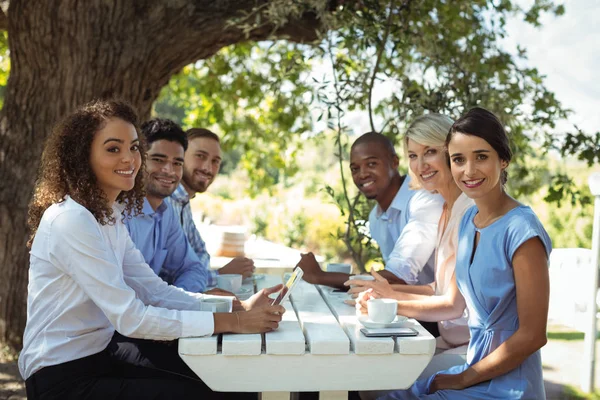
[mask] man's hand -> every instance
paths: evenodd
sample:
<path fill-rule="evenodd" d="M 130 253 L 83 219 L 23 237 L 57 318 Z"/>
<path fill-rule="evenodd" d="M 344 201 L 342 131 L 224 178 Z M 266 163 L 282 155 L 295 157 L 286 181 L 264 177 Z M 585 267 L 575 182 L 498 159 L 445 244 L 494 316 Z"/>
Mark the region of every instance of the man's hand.
<path fill-rule="evenodd" d="M 388 281 L 377 272 L 373 270 L 371 274 L 375 279 L 374 281 L 370 281 L 354 279 L 351 279 L 344 283 L 345 286 L 353 286 L 348 292 L 354 299 L 361 292 L 365 291 L 367 289 L 372 289 L 373 295 L 382 298 L 394 298 L 396 293 L 391 286 Z"/>
<path fill-rule="evenodd" d="M 304 273 L 302 279 L 307 282 L 313 284 L 317 284 L 321 283 L 325 273 L 321 268 L 318 263 L 313 253 L 311 252 L 305 254 L 301 254 L 301 258 L 297 266 L 302 269 Z"/>
<path fill-rule="evenodd" d="M 369 299 L 376 298 L 373 295 L 372 289 L 368 289 L 365 291 L 360 293 L 356 299 L 355 301 L 355 305 L 357 313 L 358 314 L 368 314 L 368 308 L 367 303 Z"/>
<path fill-rule="evenodd" d="M 264 306 L 269 305 L 273 302 L 273 299 L 269 298 L 269 295 L 278 292 L 283 288 L 282 284 L 275 285 L 277 286 L 262 289 L 247 300 L 241 302 L 242 307 L 246 310 L 249 311 L 255 308 L 259 308 Z"/>
<path fill-rule="evenodd" d="M 218 270 L 219 274 L 241 274 L 245 278 L 252 276 L 255 268 L 254 265 L 254 261 L 245 257 L 236 257 L 227 264 Z"/>
<path fill-rule="evenodd" d="M 272 331 L 278 328 L 278 325 L 282 318 L 282 314 L 286 311 L 284 307 L 280 305 L 275 306 L 265 305 L 264 306 L 255 308 L 249 311 L 244 311 L 236 312 L 237 320 L 238 321 L 237 326 L 233 330 L 234 333 L 260 333 Z"/>

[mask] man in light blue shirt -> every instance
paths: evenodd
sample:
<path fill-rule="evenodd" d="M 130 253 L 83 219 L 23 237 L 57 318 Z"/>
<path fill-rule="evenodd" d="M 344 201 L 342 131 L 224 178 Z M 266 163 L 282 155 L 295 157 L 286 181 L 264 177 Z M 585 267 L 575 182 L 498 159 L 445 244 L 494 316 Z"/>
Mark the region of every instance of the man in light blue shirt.
<path fill-rule="evenodd" d="M 369 227 L 371 236 L 378 244 L 385 263 L 385 269 L 379 273 L 391 283 L 410 284 L 426 284 L 433 281 L 433 267 L 437 228 L 443 205 L 443 198 L 423 190 L 409 190 L 410 177 L 401 175 L 398 170 L 399 159 L 391 141 L 381 134 L 372 131 L 359 137 L 351 147 L 350 169 L 354 183 L 363 195 L 369 199 L 376 200 L 377 204 L 369 215 Z M 327 273 L 321 270 L 313 255 L 309 253 L 302 256 L 299 266 L 304 270 L 303 279 L 311 283 L 323 284 L 335 287 L 343 287 L 343 283 L 349 279 L 349 275 L 337 272 Z"/>
<path fill-rule="evenodd" d="M 172 121 L 163 119 L 154 119 L 142 124 L 142 132 L 148 145 L 145 174 L 146 196 L 142 215 L 126 219 L 125 223 L 133 241 L 155 273 L 168 283 L 191 292 L 204 292 L 209 282 L 209 272 L 207 267 L 201 263 L 186 237 L 177 215 L 164 199 L 170 196 L 179 184 L 183 173 L 184 153 L 188 145 L 187 137 L 184 131 Z"/>

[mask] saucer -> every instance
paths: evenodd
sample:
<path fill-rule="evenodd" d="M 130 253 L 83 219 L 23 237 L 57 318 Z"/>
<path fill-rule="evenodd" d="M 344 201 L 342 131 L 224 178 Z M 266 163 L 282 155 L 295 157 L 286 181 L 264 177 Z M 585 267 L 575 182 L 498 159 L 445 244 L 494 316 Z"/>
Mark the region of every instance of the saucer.
<path fill-rule="evenodd" d="M 398 315 L 391 323 L 380 323 L 374 322 L 369 319 L 368 315 L 362 315 L 357 318 L 361 324 L 367 328 L 373 329 L 386 328 L 395 328 L 403 326 L 403 322 L 407 320 L 407 317 Z"/>

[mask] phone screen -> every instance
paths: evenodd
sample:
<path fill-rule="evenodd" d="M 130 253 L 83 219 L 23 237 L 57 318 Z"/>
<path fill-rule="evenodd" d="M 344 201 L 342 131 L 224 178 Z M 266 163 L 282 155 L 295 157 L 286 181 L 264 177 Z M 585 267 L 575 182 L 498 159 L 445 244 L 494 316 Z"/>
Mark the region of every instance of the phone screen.
<path fill-rule="evenodd" d="M 303 271 L 299 268 L 296 268 L 290 277 L 285 284 L 283 288 L 279 293 L 276 299 L 273 301 L 272 305 L 278 305 L 286 298 L 288 293 L 296 282 L 301 276 Z"/>

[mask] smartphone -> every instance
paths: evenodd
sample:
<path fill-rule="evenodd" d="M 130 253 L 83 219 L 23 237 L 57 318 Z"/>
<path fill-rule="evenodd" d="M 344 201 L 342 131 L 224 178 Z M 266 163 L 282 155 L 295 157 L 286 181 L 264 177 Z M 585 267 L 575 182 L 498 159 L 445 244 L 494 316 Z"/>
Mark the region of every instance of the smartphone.
<path fill-rule="evenodd" d="M 345 287 L 343 288 L 334 289 L 332 292 L 333 293 L 345 293 L 349 291 L 350 287 Z"/>
<path fill-rule="evenodd" d="M 363 328 L 360 330 L 365 336 L 370 337 L 390 337 L 395 336 L 406 337 L 417 336 L 418 332 L 414 329 L 409 327 L 403 327 L 399 328 L 389 328 L 371 329 Z"/>
<path fill-rule="evenodd" d="M 296 268 L 281 290 L 278 295 L 273 302 L 272 305 L 278 305 L 286 301 L 291 293 L 293 289 L 301 279 L 303 275 L 303 270 L 300 268 Z"/>

